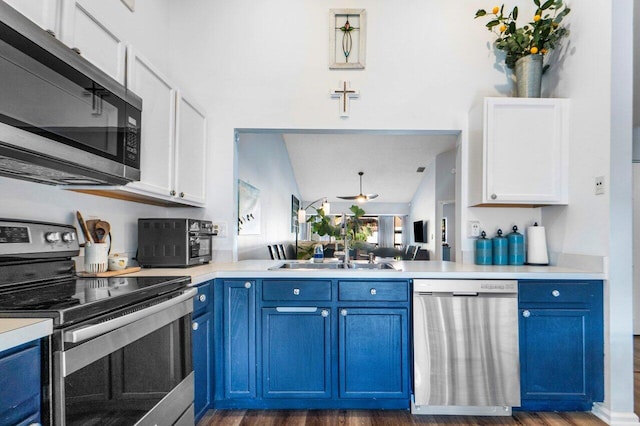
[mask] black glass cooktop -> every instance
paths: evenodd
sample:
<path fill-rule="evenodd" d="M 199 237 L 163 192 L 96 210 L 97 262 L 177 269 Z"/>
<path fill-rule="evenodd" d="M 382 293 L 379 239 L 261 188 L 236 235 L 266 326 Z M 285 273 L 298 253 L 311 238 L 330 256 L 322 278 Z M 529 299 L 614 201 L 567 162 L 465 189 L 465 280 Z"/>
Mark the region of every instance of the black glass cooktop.
<path fill-rule="evenodd" d="M 35 283 L 0 289 L 0 316 L 15 316 L 19 313 L 27 313 L 41 317 L 53 317 L 55 325 L 66 325 L 80 321 L 168 293 L 184 287 L 189 283 L 189 277 L 112 277 L 110 278 L 74 278 L 42 283 Z"/>

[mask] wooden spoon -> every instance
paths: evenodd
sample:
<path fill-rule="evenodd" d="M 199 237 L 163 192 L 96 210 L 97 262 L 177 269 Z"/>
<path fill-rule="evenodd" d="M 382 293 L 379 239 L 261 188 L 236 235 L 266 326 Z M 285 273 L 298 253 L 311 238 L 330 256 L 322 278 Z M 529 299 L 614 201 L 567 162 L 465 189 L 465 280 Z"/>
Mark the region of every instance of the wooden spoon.
<path fill-rule="evenodd" d="M 94 242 L 94 241 L 88 229 L 80 212 L 78 211 L 77 210 L 76 216 L 81 228 L 83 234 L 85 238 L 85 241 L 92 243 Z"/>
<path fill-rule="evenodd" d="M 95 224 L 95 233 L 98 239 L 97 240 L 98 243 L 103 243 L 105 242 L 107 237 L 110 232 L 110 225 L 108 222 L 104 221 L 100 221 Z"/>

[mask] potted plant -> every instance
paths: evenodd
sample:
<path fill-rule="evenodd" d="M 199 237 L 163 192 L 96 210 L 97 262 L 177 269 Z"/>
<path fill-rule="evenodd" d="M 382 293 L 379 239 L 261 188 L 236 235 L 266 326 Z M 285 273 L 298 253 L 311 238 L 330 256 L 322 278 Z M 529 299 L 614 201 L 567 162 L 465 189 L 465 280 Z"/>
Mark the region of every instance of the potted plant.
<path fill-rule="evenodd" d="M 533 0 L 536 9 L 531 21 L 521 27 L 517 27 L 518 7 L 514 7 L 512 11 L 505 15 L 503 6 L 495 6 L 490 13 L 480 8 L 476 13 L 475 18 L 487 16 L 491 19 L 486 25 L 488 30 L 493 32 L 498 36 L 494 44 L 497 49 L 505 51 L 505 64 L 507 68 L 515 70 L 516 80 L 516 92 L 518 97 L 540 97 L 541 79 L 543 73 L 548 69 L 549 65 L 543 65 L 543 58 L 551 50 L 557 47 L 562 39 L 570 34 L 568 29 L 561 25 L 563 20 L 570 12 L 570 8 L 566 7 L 561 0 L 548 0 L 541 4 L 540 0 Z"/>

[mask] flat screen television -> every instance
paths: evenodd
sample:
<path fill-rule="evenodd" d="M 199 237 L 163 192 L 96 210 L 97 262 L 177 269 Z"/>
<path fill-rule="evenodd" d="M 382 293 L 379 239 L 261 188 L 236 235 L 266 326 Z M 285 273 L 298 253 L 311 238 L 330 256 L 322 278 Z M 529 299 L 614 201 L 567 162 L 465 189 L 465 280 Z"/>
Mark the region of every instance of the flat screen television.
<path fill-rule="evenodd" d="M 426 225 L 424 221 L 420 220 L 421 221 L 414 221 L 413 225 L 414 229 L 414 242 L 419 243 L 426 243 L 426 234 L 425 225 Z"/>

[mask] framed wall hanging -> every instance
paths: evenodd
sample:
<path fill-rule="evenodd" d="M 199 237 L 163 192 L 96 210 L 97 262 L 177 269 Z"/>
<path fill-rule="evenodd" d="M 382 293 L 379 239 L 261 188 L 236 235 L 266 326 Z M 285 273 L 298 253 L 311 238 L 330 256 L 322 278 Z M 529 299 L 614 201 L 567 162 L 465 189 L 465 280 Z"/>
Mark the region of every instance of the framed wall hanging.
<path fill-rule="evenodd" d="M 329 29 L 330 35 L 330 48 L 329 69 L 365 69 L 366 33 L 366 9 L 330 9 Z"/>

